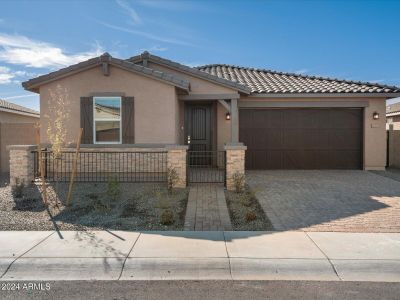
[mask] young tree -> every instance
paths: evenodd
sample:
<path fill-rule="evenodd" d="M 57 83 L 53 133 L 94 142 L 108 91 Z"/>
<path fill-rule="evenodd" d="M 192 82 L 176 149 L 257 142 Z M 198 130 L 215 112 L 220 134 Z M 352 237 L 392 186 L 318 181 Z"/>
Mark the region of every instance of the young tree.
<path fill-rule="evenodd" d="M 58 191 L 60 178 L 60 167 L 62 163 L 63 156 L 62 155 L 62 150 L 67 143 L 67 134 L 66 125 L 69 119 L 70 113 L 68 91 L 67 89 L 58 84 L 54 90 L 50 90 L 50 98 L 48 102 L 48 112 L 46 116 L 48 124 L 47 127 L 47 136 L 52 152 L 52 158 L 54 161 L 54 176 L 56 187 L 55 185 L 56 194 Z M 58 207 L 58 202 L 56 198 L 56 204 Z"/>

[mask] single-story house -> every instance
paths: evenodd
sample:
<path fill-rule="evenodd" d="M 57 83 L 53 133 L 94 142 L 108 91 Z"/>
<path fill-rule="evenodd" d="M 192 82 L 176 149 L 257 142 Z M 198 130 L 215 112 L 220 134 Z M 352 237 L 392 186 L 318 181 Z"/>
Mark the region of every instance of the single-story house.
<path fill-rule="evenodd" d="M 386 139 L 385 126 L 386 100 L 400 96 L 400 88 L 372 83 L 327 78 L 221 64 L 191 67 L 145 52 L 125 60 L 112 57 L 106 53 L 100 56 L 30 80 L 22 84 L 26 90 L 40 94 L 40 106 L 41 118 L 41 138 L 43 143 L 47 143 L 46 127 L 53 117 L 49 108 L 53 104 L 52 94 L 60 87 L 64 91 L 70 113 L 70 120 L 67 127 L 67 140 L 74 142 L 80 127 L 84 129 L 82 143 L 104 148 L 116 143 L 126 147 L 138 145 L 189 145 L 190 150 L 203 151 L 223 150 L 226 143 L 247 145 L 245 164 L 247 169 L 354 169 L 377 170 L 384 169 L 386 162 Z"/>
<path fill-rule="evenodd" d="M 35 129 L 34 125 L 39 123 L 40 113 L 34 110 L 0 99 L 0 172 L 7 173 L 9 170 L 9 151 L 7 150 L 7 146 L 12 145 L 26 145 L 35 143 Z"/>
<path fill-rule="evenodd" d="M 386 106 L 386 114 L 387 128 L 388 130 L 391 126 L 394 130 L 400 130 L 400 102 Z"/>

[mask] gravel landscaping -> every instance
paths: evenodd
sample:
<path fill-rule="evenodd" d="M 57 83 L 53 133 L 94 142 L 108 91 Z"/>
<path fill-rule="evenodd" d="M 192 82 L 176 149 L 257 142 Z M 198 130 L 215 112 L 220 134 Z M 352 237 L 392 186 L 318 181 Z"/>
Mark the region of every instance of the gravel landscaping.
<path fill-rule="evenodd" d="M 264 212 L 253 192 L 247 185 L 243 191 L 238 193 L 237 192 L 225 191 L 226 200 L 231 220 L 233 230 L 238 231 L 267 231 L 274 230 L 272 224 Z"/>
<path fill-rule="evenodd" d="M 22 197 L 17 197 L 3 176 L 0 180 L 0 230 L 52 230 L 56 228 L 60 230 L 85 230 L 104 229 L 127 230 L 183 230 L 188 194 L 187 189 L 176 189 L 169 193 L 165 184 L 141 183 L 120 183 L 111 181 L 107 183 L 75 183 L 74 188 L 73 205 L 69 208 L 65 206 L 65 201 L 68 190 L 68 183 L 60 183 L 56 189 L 54 185 L 48 185 L 49 205 L 45 206 L 42 201 L 39 186 L 35 185 L 23 188 Z"/>

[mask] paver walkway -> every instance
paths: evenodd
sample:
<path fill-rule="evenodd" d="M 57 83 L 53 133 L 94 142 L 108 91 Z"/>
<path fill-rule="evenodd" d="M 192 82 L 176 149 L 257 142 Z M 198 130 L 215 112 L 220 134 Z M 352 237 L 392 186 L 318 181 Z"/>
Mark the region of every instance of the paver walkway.
<path fill-rule="evenodd" d="M 185 220 L 184 230 L 205 231 L 232 230 L 230 219 L 225 197 L 223 185 L 214 184 L 195 184 L 190 187 L 188 202 Z"/>
<path fill-rule="evenodd" d="M 276 230 L 332 231 L 345 232 L 400 232 L 400 182 L 389 178 L 389 174 L 381 171 L 379 175 L 366 171 L 308 171 L 303 170 L 299 171 L 247 171 L 247 182 L 253 188 L 262 207 Z"/>

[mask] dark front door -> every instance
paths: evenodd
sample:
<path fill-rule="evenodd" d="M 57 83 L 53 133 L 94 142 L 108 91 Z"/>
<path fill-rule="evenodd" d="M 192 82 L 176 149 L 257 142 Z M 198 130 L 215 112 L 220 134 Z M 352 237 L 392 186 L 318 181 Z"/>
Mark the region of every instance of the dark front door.
<path fill-rule="evenodd" d="M 212 106 L 208 104 L 188 104 L 185 108 L 185 124 L 186 134 L 185 141 L 189 146 L 189 151 L 212 151 L 211 138 L 212 140 L 211 131 L 211 110 Z"/>
<path fill-rule="evenodd" d="M 248 148 L 246 152 L 246 168 L 251 169 L 358 169 L 362 168 L 363 120 L 363 113 L 362 109 L 331 108 L 327 109 L 240 109 L 240 139 Z"/>

